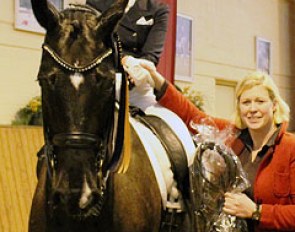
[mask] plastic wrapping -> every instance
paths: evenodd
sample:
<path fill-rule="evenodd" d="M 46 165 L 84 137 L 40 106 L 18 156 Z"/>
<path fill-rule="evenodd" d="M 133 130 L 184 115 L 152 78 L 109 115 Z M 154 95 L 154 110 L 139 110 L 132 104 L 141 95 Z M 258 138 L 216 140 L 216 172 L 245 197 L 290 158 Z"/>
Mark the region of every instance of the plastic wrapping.
<path fill-rule="evenodd" d="M 234 192 L 239 193 L 250 187 L 250 184 L 238 158 L 226 144 L 226 140 L 231 139 L 234 134 L 230 127 L 222 131 L 219 131 L 212 121 L 208 120 L 200 124 L 191 123 L 191 127 L 198 131 L 198 134 L 193 137 L 197 147 L 196 153 L 193 164 L 190 168 L 190 183 L 192 187 L 191 193 L 193 202 L 196 231 L 207 232 L 215 231 L 224 232 L 248 232 L 246 220 L 242 219 L 227 214 L 223 212 L 224 194 L 226 192 Z"/>

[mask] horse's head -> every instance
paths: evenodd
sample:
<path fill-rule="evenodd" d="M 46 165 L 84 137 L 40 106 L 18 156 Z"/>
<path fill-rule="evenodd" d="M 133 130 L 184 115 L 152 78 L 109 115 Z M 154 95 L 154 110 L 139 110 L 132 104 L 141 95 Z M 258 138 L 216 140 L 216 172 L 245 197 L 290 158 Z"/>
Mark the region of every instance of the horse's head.
<path fill-rule="evenodd" d="M 88 216 L 96 213 L 95 206 L 99 203 L 102 184 L 102 172 L 107 164 L 103 162 L 110 157 L 105 157 L 110 149 L 109 142 L 112 136 L 114 106 L 115 96 L 115 71 L 111 45 L 111 34 L 121 16 L 128 1 L 124 0 L 118 1 L 102 15 L 90 7 L 78 5 L 60 12 L 46 0 L 32 0 L 33 11 L 40 25 L 44 27 L 46 31 L 45 41 L 43 47 L 43 53 L 38 78 L 42 91 L 42 102 L 47 155 L 52 176 L 51 183 L 51 192 L 49 202 L 52 202 L 53 207 L 71 215 L 81 215 Z"/>

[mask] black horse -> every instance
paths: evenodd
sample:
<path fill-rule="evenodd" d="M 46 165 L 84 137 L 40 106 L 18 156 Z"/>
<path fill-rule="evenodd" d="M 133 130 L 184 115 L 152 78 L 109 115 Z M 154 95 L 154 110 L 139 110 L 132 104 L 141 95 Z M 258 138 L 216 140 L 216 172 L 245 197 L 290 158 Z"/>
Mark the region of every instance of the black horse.
<path fill-rule="evenodd" d="M 75 5 L 60 12 L 46 0 L 32 0 L 33 11 L 40 25 L 45 28 L 46 33 L 38 79 L 42 92 L 42 106 L 44 121 L 44 135 L 45 139 L 44 154 L 39 175 L 38 183 L 33 200 L 30 218 L 29 232 L 62 231 L 144 232 L 160 231 L 162 207 L 160 194 L 153 171 L 142 144 L 131 127 L 131 140 L 132 154 L 128 171 L 123 174 L 113 173 L 112 169 L 120 164 L 121 159 L 113 155 L 113 150 L 120 154 L 120 142 L 113 142 L 114 133 L 115 91 L 115 50 L 112 41 L 114 28 L 124 12 L 128 0 L 120 0 L 113 4 L 109 10 L 102 14 L 87 6 Z M 119 109 L 118 134 L 122 130 L 120 118 L 124 118 Z"/>

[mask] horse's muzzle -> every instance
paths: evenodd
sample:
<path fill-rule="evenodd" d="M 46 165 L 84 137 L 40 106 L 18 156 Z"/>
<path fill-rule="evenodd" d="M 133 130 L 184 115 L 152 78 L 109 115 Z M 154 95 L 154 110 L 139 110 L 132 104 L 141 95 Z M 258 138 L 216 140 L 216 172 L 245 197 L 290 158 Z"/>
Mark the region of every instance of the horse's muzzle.
<path fill-rule="evenodd" d="M 81 218 L 90 216 L 99 213 L 92 209 L 96 208 L 98 203 L 101 201 L 101 196 L 98 190 L 90 191 L 86 193 L 85 192 L 81 192 L 81 189 L 70 189 L 72 190 L 66 192 L 61 190 L 57 190 L 53 191 L 52 198 L 52 202 L 53 210 L 56 210 L 64 213 L 71 217 L 79 217 L 80 221 L 82 219 Z"/>

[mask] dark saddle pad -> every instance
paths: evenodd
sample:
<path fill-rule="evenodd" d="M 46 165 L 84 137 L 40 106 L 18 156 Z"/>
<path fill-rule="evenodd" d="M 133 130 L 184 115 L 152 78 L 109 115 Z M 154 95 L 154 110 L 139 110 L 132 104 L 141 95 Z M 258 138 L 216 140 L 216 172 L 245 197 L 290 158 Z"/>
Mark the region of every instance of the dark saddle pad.
<path fill-rule="evenodd" d="M 147 127 L 157 136 L 167 153 L 169 158 L 174 176 L 180 190 L 183 193 L 184 197 L 188 196 L 188 192 L 189 188 L 188 187 L 189 180 L 188 175 L 188 163 L 186 153 L 182 143 L 175 133 L 171 128 L 163 119 L 153 115 L 147 115 L 145 114 L 137 108 L 130 110 L 132 116 L 142 123 Z"/>

